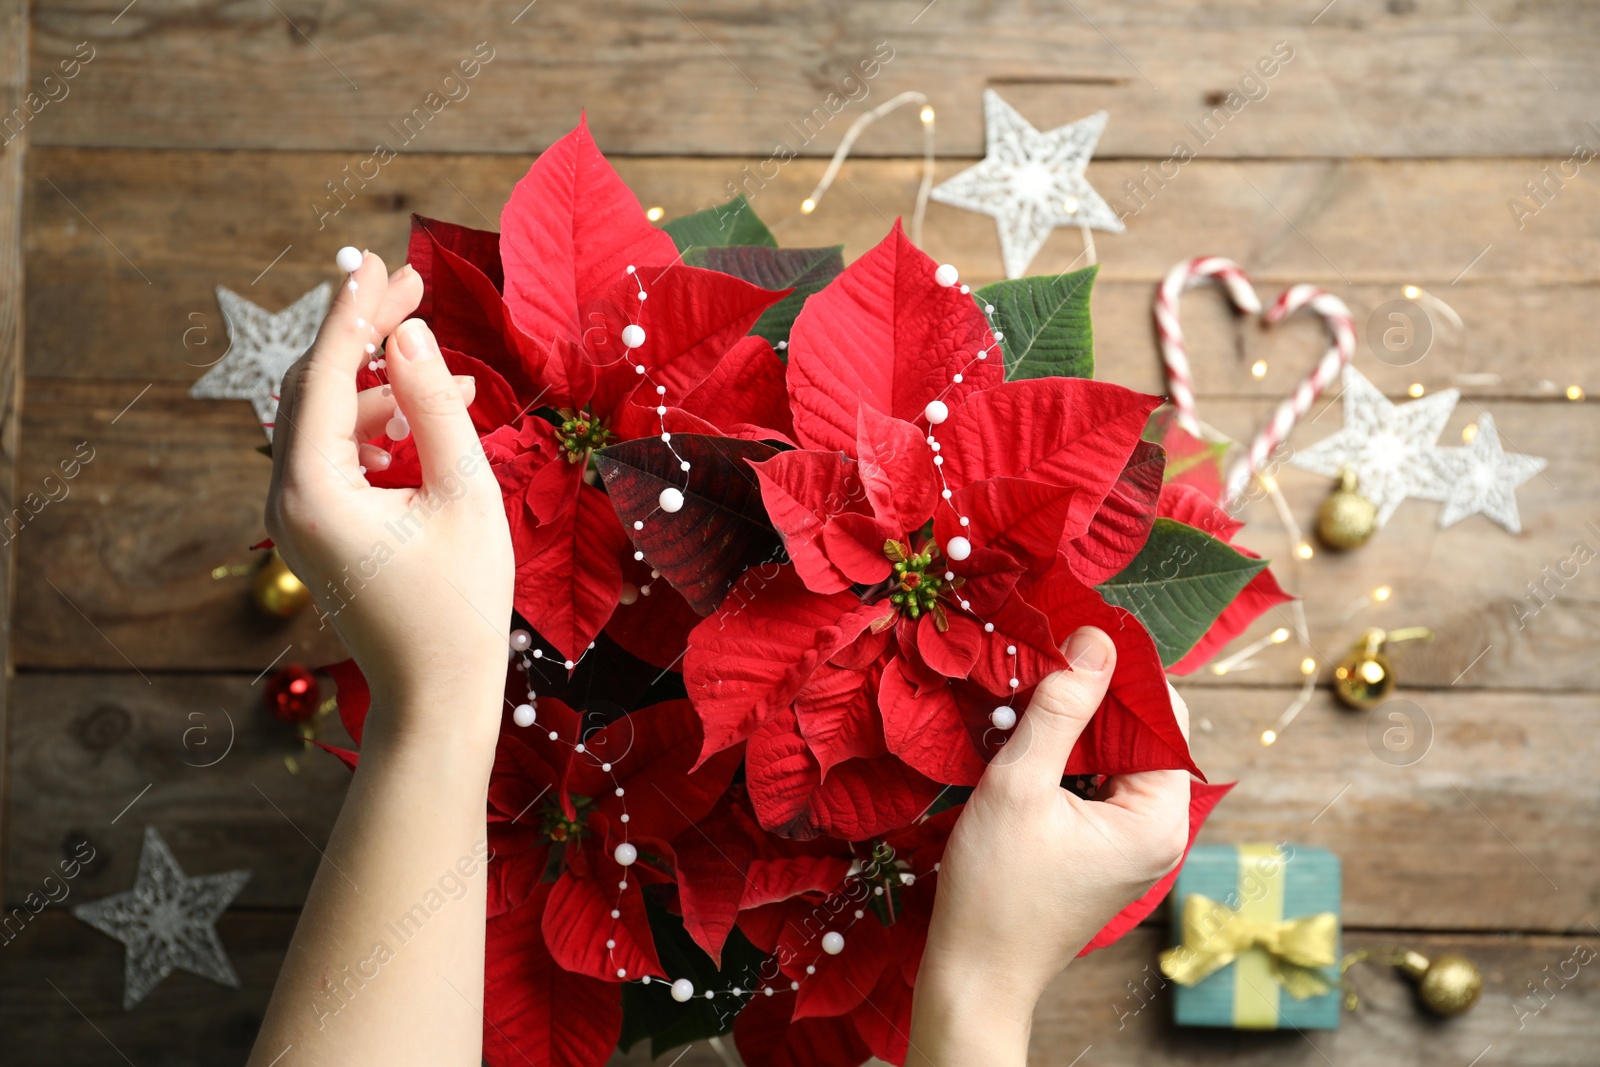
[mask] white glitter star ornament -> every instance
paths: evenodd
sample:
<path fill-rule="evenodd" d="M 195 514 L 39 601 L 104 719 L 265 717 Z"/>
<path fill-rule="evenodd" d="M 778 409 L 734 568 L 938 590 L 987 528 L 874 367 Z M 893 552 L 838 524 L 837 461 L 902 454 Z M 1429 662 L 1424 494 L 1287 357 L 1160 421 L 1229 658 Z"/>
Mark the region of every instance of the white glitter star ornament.
<path fill-rule="evenodd" d="M 1514 534 L 1522 531 L 1514 490 L 1547 467 L 1547 459 L 1503 451 L 1492 417 L 1486 413 L 1479 419 L 1477 433 L 1465 447 L 1436 449 L 1436 459 L 1447 477 L 1448 487 L 1439 521 L 1440 527 L 1447 527 L 1471 515 L 1483 514 Z"/>
<path fill-rule="evenodd" d="M 1022 277 L 1053 229 L 1059 226 L 1086 227 L 1120 233 L 1126 228 L 1116 214 L 1088 183 L 1084 172 L 1109 116 L 1103 111 L 1046 132 L 1039 132 L 993 90 L 985 90 L 986 158 L 933 189 L 933 200 L 993 216 L 997 223 L 1007 277 Z"/>
<path fill-rule="evenodd" d="M 1377 526 L 1382 527 L 1406 497 L 1437 501 L 1446 500 L 1451 490 L 1436 442 L 1460 397 L 1454 388 L 1400 406 L 1392 403 L 1358 371 L 1348 365 L 1343 372 L 1345 427 L 1308 448 L 1297 450 L 1291 458 L 1292 465 L 1336 479 L 1346 467 L 1356 476 L 1358 492 L 1377 507 Z"/>
<path fill-rule="evenodd" d="M 191 387 L 189 395 L 195 398 L 250 399 L 270 442 L 278 405 L 276 394 L 286 370 L 309 348 L 328 309 L 332 288 L 324 282 L 278 313 L 269 312 L 219 285 L 216 290 L 230 339 L 230 350 Z"/>
<path fill-rule="evenodd" d="M 246 869 L 188 879 L 155 829 L 147 825 L 134 888 L 128 891 L 71 908 L 74 916 L 126 945 L 124 1008 L 129 1011 L 177 967 L 236 989 L 240 984 L 215 931 L 214 923 L 252 875 Z"/>

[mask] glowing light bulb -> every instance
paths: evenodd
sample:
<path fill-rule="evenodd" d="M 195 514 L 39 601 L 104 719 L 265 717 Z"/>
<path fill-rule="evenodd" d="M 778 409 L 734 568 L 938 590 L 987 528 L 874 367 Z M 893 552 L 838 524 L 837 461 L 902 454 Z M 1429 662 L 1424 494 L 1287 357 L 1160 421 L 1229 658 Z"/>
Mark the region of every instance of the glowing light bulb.
<path fill-rule="evenodd" d="M 1407 299 L 1414 300 L 1418 299 L 1421 293 L 1420 288 L 1414 285 L 1406 285 L 1403 289 L 1403 294 Z"/>
<path fill-rule="evenodd" d="M 1302 673 L 1306 675 L 1310 675 L 1315 673 L 1317 669 L 1316 661 L 1312 658 L 1308 657 L 1302 660 L 1300 667 Z"/>
<path fill-rule="evenodd" d="M 1274 744 L 1278 736 L 1275 730 L 1269 729 L 1262 732 L 1260 739 L 1262 746 L 1268 746 Z"/>
<path fill-rule="evenodd" d="M 646 214 L 649 221 L 654 222 L 659 221 L 664 215 L 664 209 L 659 206 L 653 206 L 647 210 Z"/>
<path fill-rule="evenodd" d="M 800 208 L 801 213 L 808 215 L 814 211 L 816 207 L 816 201 L 809 197 L 802 201 Z"/>
<path fill-rule="evenodd" d="M 1286 628 L 1279 627 L 1271 635 L 1271 639 L 1273 643 L 1282 643 L 1288 640 L 1291 632 Z"/>
<path fill-rule="evenodd" d="M 1376 588 L 1373 592 L 1372 596 L 1375 601 L 1380 602 L 1387 601 L 1392 595 L 1392 590 L 1390 586 L 1384 585 Z"/>
<path fill-rule="evenodd" d="M 1308 542 L 1302 541 L 1296 546 L 1296 556 L 1303 560 L 1308 560 L 1312 558 L 1314 554 L 1314 550 Z"/>
<path fill-rule="evenodd" d="M 919 114 L 920 119 L 925 125 L 932 124 L 935 118 L 935 110 L 930 106 L 924 106 L 921 110 Z"/>
<path fill-rule="evenodd" d="M 1585 393 L 1582 387 L 1576 384 L 1568 386 L 1565 392 L 1566 397 L 1570 400 L 1577 401 L 1584 399 Z"/>
<path fill-rule="evenodd" d="M 1423 396 L 1425 392 L 1425 388 L 1422 383 L 1418 382 L 1410 385 L 1407 391 L 1410 396 L 1414 398 L 1419 398 Z"/>
<path fill-rule="evenodd" d="M 1478 426 L 1474 423 L 1470 423 L 1462 428 L 1462 438 L 1465 443 L 1469 443 L 1473 441 L 1477 435 L 1478 431 Z"/>
<path fill-rule="evenodd" d="M 1264 378 L 1268 369 L 1268 363 L 1264 360 L 1258 360 L 1251 366 L 1251 373 L 1253 377 L 1259 380 Z"/>

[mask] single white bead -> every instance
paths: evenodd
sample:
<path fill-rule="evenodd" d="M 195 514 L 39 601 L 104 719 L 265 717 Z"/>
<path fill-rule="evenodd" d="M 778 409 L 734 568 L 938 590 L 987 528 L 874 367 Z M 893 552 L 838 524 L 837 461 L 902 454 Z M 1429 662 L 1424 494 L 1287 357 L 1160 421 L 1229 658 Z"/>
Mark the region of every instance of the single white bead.
<path fill-rule="evenodd" d="M 1003 341 L 1005 334 L 1001 331 L 993 331 L 993 338 L 996 342 Z"/>
<path fill-rule="evenodd" d="M 661 575 L 659 570 L 652 568 L 650 574 L 650 578 L 653 580 L 659 578 Z"/>
<path fill-rule="evenodd" d="M 359 283 L 352 278 L 347 284 L 349 291 L 354 292 L 359 291 Z"/>
<path fill-rule="evenodd" d="M 790 984 L 790 990 L 799 990 L 799 982 L 796 980 L 792 980 Z"/>
<path fill-rule="evenodd" d="M 964 295 L 970 294 L 970 287 L 963 283 L 960 287 L 959 291 Z"/>
<path fill-rule="evenodd" d="M 1016 655 L 1017 650 L 1015 645 L 1007 645 L 1007 654 L 1012 656 Z"/>
<path fill-rule="evenodd" d="M 865 914 L 863 910 L 858 909 L 854 911 L 854 918 L 858 920 L 864 918 L 864 914 Z"/>
<path fill-rule="evenodd" d="M 676 513 L 683 507 L 685 500 L 682 490 L 670 486 L 662 490 L 659 496 L 659 502 L 662 509 L 669 513 Z"/>
<path fill-rule="evenodd" d="M 633 584 L 624 582 L 622 586 L 619 598 L 619 602 L 625 606 L 635 604 L 639 597 L 639 587 Z"/>
<path fill-rule="evenodd" d="M 960 384 L 965 380 L 961 373 L 957 373 L 952 376 L 953 383 Z"/>
<path fill-rule="evenodd" d="M 378 365 L 376 360 L 368 360 L 367 369 L 371 372 L 376 373 L 378 369 Z"/>
<path fill-rule="evenodd" d="M 646 337 L 644 329 L 636 324 L 630 324 L 621 331 L 621 340 L 628 349 L 636 349 L 644 344 Z"/>
<path fill-rule="evenodd" d="M 939 266 L 935 273 L 935 280 L 940 286 L 947 287 L 954 285 L 959 280 L 959 271 L 954 265 L 946 263 Z"/>
<path fill-rule="evenodd" d="M 645 596 L 651 595 L 652 587 L 650 584 L 644 584 L 639 587 L 640 595 Z"/>
<path fill-rule="evenodd" d="M 363 327 L 367 326 L 367 322 L 364 318 L 358 317 L 356 320 L 356 325 L 359 327 Z"/>
<path fill-rule="evenodd" d="M 526 651 L 531 645 L 532 640 L 529 631 L 521 629 L 517 629 L 512 631 L 510 638 L 511 647 L 517 651 Z"/>
<path fill-rule="evenodd" d="M 576 666 L 575 661 L 570 659 L 566 659 L 564 663 L 565 668 L 570 671 Z"/>
<path fill-rule="evenodd" d="M 623 867 L 631 866 L 638 858 L 636 846 L 625 842 L 618 845 L 614 851 L 614 860 Z"/>
<path fill-rule="evenodd" d="M 829 931 L 822 937 L 821 946 L 824 952 L 830 955 L 837 955 L 843 950 L 845 943 L 844 936 L 836 931 Z"/>
<path fill-rule="evenodd" d="M 620 797 L 625 796 L 625 788 L 618 786 L 614 791 L 615 796 Z"/>
<path fill-rule="evenodd" d="M 581 754 L 586 751 L 586 747 L 584 743 L 580 742 L 575 745 L 575 752 Z"/>
<path fill-rule="evenodd" d="M 626 268 L 626 272 L 629 276 L 636 272 L 636 267 L 633 265 L 628 265 Z"/>
<path fill-rule="evenodd" d="M 376 361 L 379 371 L 386 369 L 386 358 L 380 356 Z"/>
<path fill-rule="evenodd" d="M 943 457 L 939 455 L 934 455 L 934 464 L 937 466 L 943 466 Z"/>
<path fill-rule="evenodd" d="M 376 352 L 376 345 L 370 342 L 365 345 L 365 350 L 369 355 Z"/>
<path fill-rule="evenodd" d="M 666 391 L 666 385 L 657 385 L 656 389 L 657 395 L 665 395 Z"/>
<path fill-rule="evenodd" d="M 977 359 L 982 360 L 986 360 L 989 353 L 988 349 L 982 349 L 977 354 Z"/>
<path fill-rule="evenodd" d="M 385 428 L 386 435 L 393 441 L 405 440 L 410 434 L 411 430 L 407 420 L 402 414 L 396 414 L 387 421 Z"/>
<path fill-rule="evenodd" d="M 360 268 L 365 258 L 361 250 L 353 246 L 344 246 L 336 252 L 336 265 L 341 272 L 351 273 Z"/>
<path fill-rule="evenodd" d="M 637 375 L 644 375 L 646 372 L 646 368 L 642 365 L 635 365 L 635 371 Z"/>
<path fill-rule="evenodd" d="M 639 300 L 642 301 L 646 300 L 648 297 L 648 291 L 640 290 L 637 295 Z"/>
<path fill-rule="evenodd" d="M 613 949 L 616 947 L 616 943 L 614 939 L 608 939 L 606 942 L 606 949 Z M 645 980 L 648 981 L 648 975 Z"/>
<path fill-rule="evenodd" d="M 944 573 L 944 581 L 953 581 L 956 576 L 953 571 L 947 569 Z"/>
<path fill-rule="evenodd" d="M 603 773 L 609 773 L 612 769 L 612 764 L 608 762 L 602 764 L 601 768 Z"/>
<path fill-rule="evenodd" d="M 986 622 L 984 625 L 985 632 L 990 633 L 994 632 L 994 624 L 990 622 Z"/>
<path fill-rule="evenodd" d="M 953 492 L 948 488 L 942 489 L 941 495 L 943 499 L 948 500 L 952 498 Z"/>
<path fill-rule="evenodd" d="M 736 986 L 730 990 L 731 995 L 735 996 L 739 996 L 743 994 L 743 988 Z"/>
<path fill-rule="evenodd" d="M 771 987 L 764 987 L 761 991 L 764 995 L 769 997 L 774 995 L 774 989 Z"/>
<path fill-rule="evenodd" d="M 990 715 L 990 720 L 995 728 L 1005 731 L 1011 730 L 1015 726 L 1017 719 L 1016 711 L 1008 705 L 1002 705 L 993 710 Z"/>
<path fill-rule="evenodd" d="M 664 405 L 658 405 L 656 409 L 657 416 L 662 416 L 666 413 L 667 409 Z"/>
<path fill-rule="evenodd" d="M 715 992 L 711 990 L 707 990 L 704 995 L 705 999 L 710 1000 L 714 999 Z"/>
<path fill-rule="evenodd" d="M 668 443 L 671 439 L 671 434 L 667 431 L 663 431 L 659 436 L 663 443 Z"/>
<path fill-rule="evenodd" d="M 513 713 L 513 721 L 517 726 L 526 728 L 533 725 L 536 720 L 536 709 L 531 703 L 524 703 L 516 706 Z"/>
<path fill-rule="evenodd" d="M 930 439 L 930 448 L 936 453 L 940 452 L 942 448 L 941 444 L 936 440 Z"/>
<path fill-rule="evenodd" d="M 901 885 L 908 886 L 915 884 L 916 876 L 911 872 L 901 872 L 900 877 Z"/>
<path fill-rule="evenodd" d="M 646 985 L 651 984 L 651 976 L 645 974 L 641 979 L 641 984 Z"/>
<path fill-rule="evenodd" d="M 970 526 L 970 518 L 964 515 L 959 517 L 959 524 L 964 527 Z"/>
<path fill-rule="evenodd" d="M 1009 686 L 1012 690 L 1016 690 L 1020 685 L 1020 679 L 1014 677 L 1009 680 Z"/>
<path fill-rule="evenodd" d="M 542 659 L 544 655 L 543 650 L 535 647 L 532 652 L 533 658 L 538 659 Z"/>
<path fill-rule="evenodd" d="M 969 540 L 961 536 L 957 536 L 950 539 L 946 546 L 947 555 L 954 561 L 963 561 L 971 555 L 972 546 Z"/>
<path fill-rule="evenodd" d="M 628 883 L 625 879 L 619 882 L 619 889 L 624 890 L 628 889 Z"/>
<path fill-rule="evenodd" d="M 685 460 L 680 462 L 680 468 L 682 472 L 687 472 L 691 469 L 691 465 L 689 461 Z"/>
<path fill-rule="evenodd" d="M 617 978 L 625 978 L 627 973 L 625 968 L 619 968 L 617 971 Z"/>
<path fill-rule="evenodd" d="M 816 967 L 813 965 L 808 965 L 806 968 L 806 975 L 814 975 L 816 972 Z"/>
<path fill-rule="evenodd" d="M 628 823 L 630 820 L 630 816 L 626 813 L 622 813 L 619 818 L 621 823 Z"/>
<path fill-rule="evenodd" d="M 996 309 L 993 304 L 986 304 L 984 310 L 987 315 L 993 315 Z"/>
<path fill-rule="evenodd" d="M 926 405 L 924 414 L 931 425 L 942 424 L 949 417 L 949 407 L 941 400 L 932 400 Z"/>
<path fill-rule="evenodd" d="M 689 979 L 680 978 L 673 982 L 671 988 L 671 994 L 674 1000 L 681 1003 L 689 1001 L 694 996 L 694 985 Z"/>
<path fill-rule="evenodd" d="M 970 601 L 966 599 L 962 599 L 960 602 L 960 605 L 963 610 L 970 610 L 971 606 Z"/>
<path fill-rule="evenodd" d="M 780 340 L 775 346 L 776 349 L 781 350 L 786 350 L 788 347 L 788 340 Z"/>
<path fill-rule="evenodd" d="M 549 740 L 555 741 L 559 739 L 559 733 L 556 731 L 550 731 L 548 735 Z"/>
<path fill-rule="evenodd" d="M 619 919 L 621 914 L 620 910 L 616 909 L 612 909 L 610 915 L 612 919 Z"/>
<path fill-rule="evenodd" d="M 636 520 L 633 524 L 633 530 L 639 531 L 644 528 L 644 524 L 642 520 Z"/>
<path fill-rule="evenodd" d="M 636 550 L 633 555 L 634 561 L 642 561 L 645 557 L 644 552 Z"/>

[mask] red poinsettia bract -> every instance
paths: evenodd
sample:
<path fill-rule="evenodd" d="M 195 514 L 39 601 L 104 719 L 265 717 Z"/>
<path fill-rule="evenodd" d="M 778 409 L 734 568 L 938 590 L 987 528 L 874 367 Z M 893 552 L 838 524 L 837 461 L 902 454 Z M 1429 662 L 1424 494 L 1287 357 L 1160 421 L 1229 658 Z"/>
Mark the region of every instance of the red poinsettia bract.
<path fill-rule="evenodd" d="M 935 281 L 935 263 L 911 245 L 899 228 L 806 303 L 790 336 L 788 379 L 798 448 L 753 465 L 767 510 L 793 563 L 751 571 L 690 636 L 684 682 L 705 724 L 706 756 L 748 738 L 750 796 L 763 826 L 799 838 L 824 833 L 859 841 L 911 823 L 947 784 L 974 784 L 1004 734 L 989 723 L 998 704 L 1022 706 L 1039 678 L 1066 665 L 1059 646 L 1079 625 L 1097 624 L 1118 644 L 1119 661 L 1111 692 L 1067 770 L 1110 774 L 1162 768 L 1195 769 L 1174 719 L 1156 646 L 1133 615 L 1105 603 L 1089 584 L 1121 569 L 1142 547 L 1155 513 L 1160 451 L 1139 440 L 1156 398 L 1085 379 L 1052 378 L 1005 383 L 989 321 L 970 296 Z"/>

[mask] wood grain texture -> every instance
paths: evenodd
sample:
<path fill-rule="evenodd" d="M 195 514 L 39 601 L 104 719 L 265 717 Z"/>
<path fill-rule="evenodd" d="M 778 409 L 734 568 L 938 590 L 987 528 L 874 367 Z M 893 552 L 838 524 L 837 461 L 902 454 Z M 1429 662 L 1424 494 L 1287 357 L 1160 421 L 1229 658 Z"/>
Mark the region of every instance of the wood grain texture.
<path fill-rule="evenodd" d="M 1522 1067 L 1575 1067 L 1593 1063 L 1593 1046 L 1600 1037 L 1600 986 L 1591 963 L 1563 986 L 1552 977 L 1540 1011 L 1528 985 L 1546 981 L 1582 945 L 1600 951 L 1600 935 L 1520 938 L 1347 930 L 1345 949 L 1381 952 L 1400 942 L 1428 954 L 1459 951 L 1476 959 L 1484 974 L 1484 992 L 1475 1010 L 1446 1024 L 1422 1015 L 1408 982 L 1391 969 L 1367 964 L 1351 974 L 1362 1004 L 1334 1033 L 1259 1033 L 1177 1028 L 1171 1022 L 1171 994 L 1155 969 L 1156 954 L 1166 943 L 1165 928 L 1146 926 L 1106 950 L 1074 963 L 1048 990 L 1036 1013 L 1030 1062 L 1061 1067 L 1092 1046 L 1081 1062 L 1123 1067 L 1169 1064 L 1322 1067 L 1389 1067 L 1399 1061 L 1424 1067 L 1461 1067 L 1493 1045 L 1490 1063 L 1514 1063 Z M 121 1010 L 121 946 L 61 912 L 46 912 L 6 949 L 8 966 L 0 974 L 0 1024 L 7 1036 L 8 1063 L 98 1067 L 112 1063 L 218 1065 L 241 1063 L 254 1036 L 294 925 L 293 915 L 235 911 L 223 916 L 217 931 L 242 981 L 240 990 L 227 989 L 179 971 L 165 980 L 131 1014 Z M 723 1067 L 724 1060 L 701 1041 L 675 1061 L 678 1067 Z M 612 1059 L 611 1067 L 643 1067 L 651 1062 L 646 1044 Z"/>
<path fill-rule="evenodd" d="M 0 129 L 0 188 L 0 514 L 9 514 L 15 502 L 15 471 L 20 442 L 20 412 L 24 369 L 24 299 L 23 211 L 27 130 L 12 128 Z M 12 650 L 16 555 L 13 545 L 0 546 L 0 853 L 10 827 L 3 803 L 7 787 L 4 756 L 11 712 Z M 0 0 L 0 115 L 12 115 L 24 99 L 28 76 L 29 21 L 27 0 Z M 0 880 L 5 876 L 4 857 L 0 854 Z"/>
<path fill-rule="evenodd" d="M 25 673 L 16 682 L 17 707 L 11 752 L 14 783 L 5 901 L 14 907 L 34 891 L 81 839 L 93 845 L 97 860 L 71 884 L 71 903 L 102 896 L 133 882 L 146 824 L 158 829 L 190 874 L 246 868 L 255 872 L 237 899 L 239 905 L 297 909 L 304 900 L 345 793 L 351 773 L 331 754 L 305 747 L 292 728 L 271 718 L 262 707 L 264 682 L 247 675 L 151 675 L 149 683 L 135 674 L 68 675 Z M 318 737 L 331 745 L 351 747 L 335 714 L 317 720 Z M 331 680 L 322 679 L 324 697 L 335 692 Z M 287 769 L 286 757 L 296 760 L 297 774 Z"/>
<path fill-rule="evenodd" d="M 260 671 L 280 655 L 318 665 L 343 656 L 330 630 L 320 631 L 309 610 L 287 626 L 261 618 L 250 604 L 246 578 L 212 579 L 212 568 L 246 563 L 260 555 L 247 549 L 263 535 L 259 515 L 269 473 L 248 403 L 190 400 L 176 382 L 155 384 L 114 424 L 109 421 L 149 383 L 39 380 L 31 386 L 22 482 L 36 488 L 87 439 L 96 451 L 62 500 L 45 507 L 20 534 L 18 663 L 36 668 Z M 1292 560 L 1283 530 L 1268 504 L 1252 503 L 1242 541 L 1273 559 L 1285 587 L 1303 597 L 1322 677 L 1367 626 L 1429 625 L 1438 635 L 1432 643 L 1396 646 L 1395 656 L 1403 686 L 1428 687 L 1595 690 L 1592 650 L 1600 639 L 1600 615 L 1595 612 L 1597 567 L 1566 565 L 1578 540 L 1600 555 L 1600 480 L 1591 459 L 1600 452 L 1600 424 L 1585 404 L 1503 400 L 1480 404 L 1494 415 L 1508 449 L 1549 457 L 1551 466 L 1517 493 L 1525 531 L 1514 537 L 1480 516 L 1439 531 L 1437 504 L 1408 501 L 1369 546 L 1349 555 L 1321 553 L 1305 564 Z M 1302 650 L 1292 642 L 1266 650 L 1255 667 L 1226 681 L 1255 685 L 1298 683 Z M 1316 475 L 1286 467 L 1279 478 L 1295 516 L 1309 524 L 1331 483 Z M 1213 401 L 1204 412 L 1223 431 L 1247 440 L 1270 407 L 1263 401 Z M 1341 425 L 1335 410 L 1298 430 L 1290 444 L 1313 442 Z M 1442 438 L 1454 441 L 1478 409 L 1464 402 Z M 1264 616 L 1247 638 L 1290 623 L 1286 608 Z M 1381 583 L 1394 590 L 1388 602 L 1362 606 L 1362 597 Z M 1544 606 L 1528 598 L 1527 583 L 1537 583 Z"/>
<path fill-rule="evenodd" d="M 939 112 L 941 152 L 973 156 L 982 146 L 980 91 L 996 85 L 1042 128 L 1106 107 L 1114 116 L 1101 145 L 1105 155 L 1163 158 L 1220 104 L 1282 40 L 1296 52 L 1271 80 L 1243 87 L 1256 101 L 1238 107 L 1203 151 L 1218 156 L 1279 157 L 1568 154 L 1576 141 L 1595 142 L 1586 106 L 1600 82 L 1589 52 L 1597 13 L 1581 0 L 1535 5 L 1489 0 L 1422 5 L 1347 0 L 1319 14 L 1322 4 L 1094 3 L 958 0 L 893 2 L 614 4 L 466 4 L 426 10 L 392 0 L 332 10 L 304 3 L 202 6 L 147 0 L 114 20 L 96 0 L 44 0 L 37 6 L 35 63 L 43 69 L 88 41 L 97 57 L 37 134 L 40 143 L 129 147 L 334 148 L 368 150 L 436 92 L 456 94 L 414 137 L 428 151 L 525 152 L 565 133 L 584 105 L 612 151 L 629 154 L 766 154 L 778 140 L 810 155 L 831 153 L 852 116 L 905 89 L 926 92 Z M 911 155 L 921 151 L 916 120 L 907 112 L 862 139 L 863 154 Z M 443 78 L 482 41 L 495 56 L 462 91 Z M 871 81 L 846 81 L 881 46 L 893 57 Z"/>
<path fill-rule="evenodd" d="M 1185 687 L 1193 715 L 1195 756 L 1213 780 L 1241 782 L 1204 830 L 1209 842 L 1285 841 L 1331 848 L 1345 859 L 1345 921 L 1352 926 L 1451 930 L 1581 932 L 1600 903 L 1600 857 L 1574 844 L 1600 834 L 1600 790 L 1587 748 L 1567 741 L 1600 730 L 1600 703 L 1593 696 L 1463 692 L 1410 694 L 1404 708 L 1416 721 L 1421 758 L 1406 767 L 1383 761 L 1368 739 L 1368 716 L 1344 711 L 1322 693 L 1275 747 L 1262 748 L 1257 735 L 1283 705 L 1281 690 Z M 240 897 L 244 905 L 295 909 L 303 900 L 348 782 L 348 771 L 325 753 L 303 755 L 298 777 L 285 772 L 283 756 L 299 750 L 289 733 L 259 709 L 260 689 L 246 675 L 152 675 L 149 686 L 137 675 L 28 673 L 19 679 L 11 761 L 14 818 L 4 899 L 16 905 L 53 869 L 66 842 L 86 835 L 106 861 L 71 890 L 91 898 L 132 880 L 143 824 L 154 824 L 197 871 L 250 867 L 257 872 Z M 347 743 L 331 719 L 320 726 L 329 743 Z M 237 738 L 224 758 L 230 719 Z"/>
<path fill-rule="evenodd" d="M 1290 281 L 1317 280 L 1345 298 L 1363 329 L 1377 310 L 1374 337 L 1392 325 L 1389 314 L 1409 310 L 1417 320 L 1411 348 L 1380 354 L 1363 342 L 1361 364 L 1381 387 L 1397 395 L 1415 380 L 1434 388 L 1455 385 L 1476 396 L 1555 397 L 1570 383 L 1594 382 L 1586 310 L 1600 293 L 1600 196 L 1592 182 L 1573 183 L 1519 231 L 1503 202 L 1536 166 L 1518 163 L 1193 164 L 1151 198 L 1125 235 L 1099 238 L 1102 270 L 1093 302 L 1101 376 L 1152 392 L 1163 388 L 1148 310 L 1155 283 L 1172 263 L 1202 251 L 1230 254 L 1255 276 L 1268 303 Z M 32 376 L 191 382 L 226 349 L 227 337 L 213 290 L 220 283 L 275 311 L 330 276 L 332 251 L 348 241 L 372 248 L 399 265 L 412 211 L 496 230 L 501 207 L 532 157 L 402 156 L 364 188 L 350 185 L 345 206 L 319 231 L 317 214 L 342 204 L 324 189 L 352 159 L 336 153 L 131 152 L 35 149 L 30 170 L 28 372 Z M 1200 396 L 1283 396 L 1326 347 L 1321 327 L 1308 313 L 1270 331 L 1234 320 L 1215 291 L 1187 295 L 1183 309 Z M 918 169 L 909 162 L 853 162 L 818 212 L 778 227 L 784 244 L 843 242 L 852 258 L 880 240 L 897 213 L 909 210 Z M 702 208 L 746 165 L 736 159 L 618 160 L 640 197 L 674 215 Z M 933 204 L 926 229 L 929 254 L 958 265 L 973 285 L 995 279 L 1000 269 L 994 226 L 989 218 Z M 763 188 L 748 187 L 757 209 L 776 223 L 810 191 L 822 164 L 798 160 Z M 1459 332 L 1438 314 L 1419 318 L 1400 290 L 1412 282 L 1429 286 L 1467 320 Z M 1066 269 L 1083 250 L 1077 233 L 1057 232 L 1034 266 L 1039 273 Z M 1107 193 L 1132 165 L 1106 162 L 1090 169 Z M 1247 371 L 1256 359 L 1267 359 L 1270 373 L 1258 382 Z"/>

